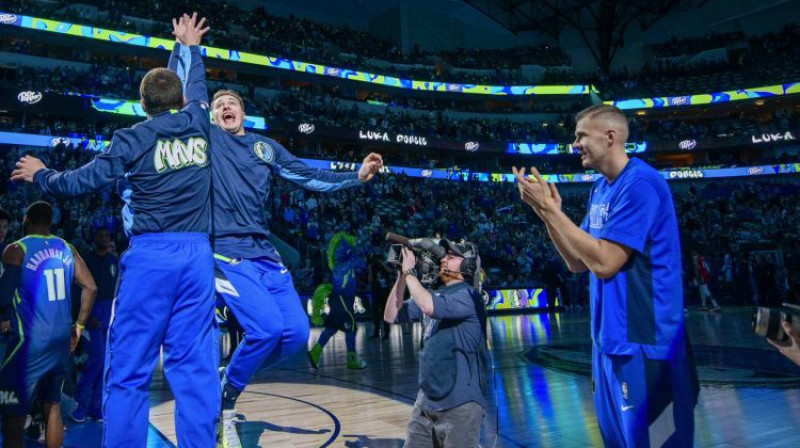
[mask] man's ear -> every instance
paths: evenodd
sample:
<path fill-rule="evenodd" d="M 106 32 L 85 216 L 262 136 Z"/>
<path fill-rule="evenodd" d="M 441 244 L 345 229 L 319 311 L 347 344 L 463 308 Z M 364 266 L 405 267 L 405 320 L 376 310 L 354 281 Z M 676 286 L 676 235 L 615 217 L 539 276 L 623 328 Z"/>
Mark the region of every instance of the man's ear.
<path fill-rule="evenodd" d="M 608 129 L 606 132 L 607 138 L 607 142 L 608 146 L 613 146 L 618 138 L 618 134 L 616 130 L 612 129 Z"/>
<path fill-rule="evenodd" d="M 145 104 L 142 97 L 141 99 L 140 97 L 140 104 L 144 112 L 149 116 L 149 114 L 146 108 Z"/>

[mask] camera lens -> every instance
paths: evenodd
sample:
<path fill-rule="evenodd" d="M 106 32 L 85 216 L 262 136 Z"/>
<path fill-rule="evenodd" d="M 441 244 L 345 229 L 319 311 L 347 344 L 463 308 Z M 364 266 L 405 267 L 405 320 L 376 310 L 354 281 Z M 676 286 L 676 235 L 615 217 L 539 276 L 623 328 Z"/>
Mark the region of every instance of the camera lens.
<path fill-rule="evenodd" d="M 753 313 L 752 326 L 754 333 L 760 336 L 769 338 L 778 341 L 782 341 L 786 339 L 786 335 L 781 325 L 781 321 L 786 318 L 784 313 L 777 310 L 764 307 L 757 307 Z"/>

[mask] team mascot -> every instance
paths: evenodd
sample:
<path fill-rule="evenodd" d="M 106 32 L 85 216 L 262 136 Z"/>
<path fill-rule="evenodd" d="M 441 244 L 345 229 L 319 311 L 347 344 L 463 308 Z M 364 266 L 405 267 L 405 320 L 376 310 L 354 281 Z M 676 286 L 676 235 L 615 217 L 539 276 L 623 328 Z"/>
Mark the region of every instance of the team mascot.
<path fill-rule="evenodd" d="M 328 265 L 333 273 L 332 284 L 322 284 L 316 290 L 312 299 L 312 311 L 311 322 L 317 325 L 323 323 L 325 328 L 320 335 L 318 341 L 308 353 L 309 362 L 314 369 L 318 369 L 323 348 L 334 334 L 340 331 L 345 332 L 347 352 L 347 369 L 364 369 L 367 365 L 357 354 L 355 350 L 355 340 L 357 328 L 355 316 L 356 310 L 363 312 L 363 307 L 357 302 L 356 289 L 355 270 L 364 268 L 365 264 L 363 259 L 356 250 L 356 241 L 354 237 L 344 232 L 339 232 L 331 237 L 328 248 Z"/>

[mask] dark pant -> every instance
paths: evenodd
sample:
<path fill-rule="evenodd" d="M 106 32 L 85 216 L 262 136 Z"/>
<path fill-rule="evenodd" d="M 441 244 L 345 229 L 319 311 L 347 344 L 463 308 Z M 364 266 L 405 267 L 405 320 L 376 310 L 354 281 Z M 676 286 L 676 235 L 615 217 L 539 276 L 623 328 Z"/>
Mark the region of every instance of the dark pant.
<path fill-rule="evenodd" d="M 479 446 L 480 430 L 484 412 L 484 408 L 475 402 L 469 402 L 448 410 L 439 412 L 433 411 L 424 411 L 416 401 L 411 419 L 407 427 L 407 437 L 403 448 L 426 448 L 430 447 L 453 448 L 473 448 Z"/>
<path fill-rule="evenodd" d="M 106 348 L 106 337 L 111 317 L 113 300 L 95 301 L 91 315 L 98 320 L 100 324 L 97 328 L 86 329 L 90 336 L 88 340 L 84 339 L 83 344 L 88 356 L 84 369 L 77 384 L 75 396 L 76 400 L 85 411 L 94 417 L 101 415 L 102 411 L 103 372 Z"/>

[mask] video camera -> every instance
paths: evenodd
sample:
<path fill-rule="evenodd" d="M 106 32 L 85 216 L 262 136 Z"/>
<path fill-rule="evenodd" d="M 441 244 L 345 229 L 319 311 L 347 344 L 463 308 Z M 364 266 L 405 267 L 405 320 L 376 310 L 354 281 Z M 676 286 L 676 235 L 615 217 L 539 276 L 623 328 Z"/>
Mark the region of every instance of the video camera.
<path fill-rule="evenodd" d="M 783 329 L 781 322 L 785 321 L 790 323 L 795 332 L 800 333 L 800 306 L 784 303 L 782 308 L 756 307 L 753 314 L 752 322 L 752 326 L 754 333 L 760 336 L 769 338 L 776 341 L 783 342 L 787 340 L 788 336 Z"/>
<path fill-rule="evenodd" d="M 438 281 L 439 261 L 447 255 L 446 248 L 438 244 L 438 241 L 430 238 L 421 238 L 411 239 L 392 233 L 386 233 L 386 240 L 394 243 L 389 248 L 386 263 L 390 268 L 400 270 L 402 263 L 402 248 L 406 247 L 414 251 L 416 258 L 415 268 L 418 274 L 418 278 L 422 284 L 429 287 L 433 285 Z"/>
<path fill-rule="evenodd" d="M 411 239 L 392 233 L 387 233 L 386 240 L 395 243 L 391 245 L 387 254 L 387 265 L 395 269 L 400 269 L 402 264 L 402 247 L 407 247 L 415 253 L 416 257 L 415 268 L 421 283 L 427 287 L 435 285 L 439 280 L 439 261 L 447 256 L 448 252 L 464 258 L 459 272 L 464 278 L 470 280 L 474 288 L 480 291 L 482 284 L 485 280 L 485 275 L 481 268 L 480 258 L 477 247 L 474 243 L 463 241 L 459 243 L 449 241 L 445 239 L 419 238 Z"/>

